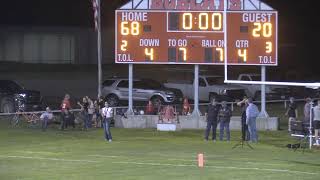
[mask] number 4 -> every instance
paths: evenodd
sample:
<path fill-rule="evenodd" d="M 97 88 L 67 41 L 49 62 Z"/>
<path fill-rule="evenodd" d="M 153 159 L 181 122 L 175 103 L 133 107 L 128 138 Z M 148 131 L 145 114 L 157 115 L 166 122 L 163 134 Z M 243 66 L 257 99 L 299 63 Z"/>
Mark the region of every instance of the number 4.
<path fill-rule="evenodd" d="M 150 51 L 149 48 L 145 48 L 145 55 L 149 57 L 149 60 L 153 61 L 154 59 L 154 52 L 153 48 L 150 48 Z"/>
<path fill-rule="evenodd" d="M 240 49 L 238 49 L 238 56 L 242 58 L 243 60 L 243 62 L 247 62 L 247 51 L 245 48 L 243 51 Z"/>

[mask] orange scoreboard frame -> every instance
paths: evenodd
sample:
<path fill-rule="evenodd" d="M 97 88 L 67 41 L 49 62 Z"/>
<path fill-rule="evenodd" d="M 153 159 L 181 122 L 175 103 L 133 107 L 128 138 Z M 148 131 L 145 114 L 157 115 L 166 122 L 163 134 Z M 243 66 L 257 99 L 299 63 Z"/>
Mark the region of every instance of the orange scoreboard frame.
<path fill-rule="evenodd" d="M 253 65 L 278 66 L 277 48 L 278 44 L 277 30 L 278 16 L 277 11 L 226 11 L 194 11 L 162 10 L 117 10 L 115 14 L 115 19 L 116 23 L 115 28 L 116 35 L 115 44 L 115 63 L 122 63 L 145 64 L 194 64 L 217 65 L 223 65 L 226 58 L 229 65 Z M 224 45 L 227 41 L 227 46 Z M 224 27 L 224 20 L 226 23 Z"/>

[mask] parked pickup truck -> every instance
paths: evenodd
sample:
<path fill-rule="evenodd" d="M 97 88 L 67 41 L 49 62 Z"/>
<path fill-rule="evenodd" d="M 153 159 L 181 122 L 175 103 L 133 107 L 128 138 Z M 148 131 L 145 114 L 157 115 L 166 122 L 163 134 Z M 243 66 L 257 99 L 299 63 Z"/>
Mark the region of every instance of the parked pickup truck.
<path fill-rule="evenodd" d="M 282 86 L 270 85 L 266 85 L 266 99 L 269 100 L 277 100 L 286 99 L 290 96 L 296 96 L 299 94 L 297 88 L 291 88 L 288 86 Z M 247 89 L 247 94 L 248 92 L 249 97 L 253 97 L 256 100 L 260 100 L 261 98 L 261 85 L 251 84 L 243 84 L 239 85 Z M 261 81 L 261 75 L 259 74 L 241 74 L 238 76 L 238 80 L 247 81 Z"/>
<path fill-rule="evenodd" d="M 41 110 L 43 107 L 42 103 L 42 99 L 39 91 L 31 90 L 27 90 L 25 89 L 14 81 L 10 80 L 0 80 L 0 112 L 9 113 L 15 112 L 19 110 L 20 111 L 30 111 Z"/>
<path fill-rule="evenodd" d="M 234 85 L 226 84 L 224 82 L 224 77 L 222 76 L 199 76 L 199 100 L 202 101 L 209 101 L 213 98 L 217 98 L 219 100 L 225 100 L 229 102 L 239 100 L 243 98 L 246 95 L 245 88 L 242 87 L 238 85 Z M 169 81 L 163 85 L 167 86 L 165 87 L 179 89 L 182 91 L 183 95 L 191 99 L 194 99 L 194 85 L 193 81 L 177 81 L 171 82 Z"/>

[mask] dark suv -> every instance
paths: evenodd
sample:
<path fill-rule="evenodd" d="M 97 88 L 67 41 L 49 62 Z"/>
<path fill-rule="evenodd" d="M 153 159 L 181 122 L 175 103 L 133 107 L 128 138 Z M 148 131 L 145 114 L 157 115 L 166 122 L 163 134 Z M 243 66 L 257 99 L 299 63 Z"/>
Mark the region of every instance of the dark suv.
<path fill-rule="evenodd" d="M 22 111 L 31 111 L 38 110 L 42 109 L 41 103 L 42 99 L 39 91 L 29 90 L 27 90 L 22 87 L 15 82 L 10 80 L 0 80 L 0 112 L 8 113 L 13 112 L 15 112 L 19 110 Z"/>

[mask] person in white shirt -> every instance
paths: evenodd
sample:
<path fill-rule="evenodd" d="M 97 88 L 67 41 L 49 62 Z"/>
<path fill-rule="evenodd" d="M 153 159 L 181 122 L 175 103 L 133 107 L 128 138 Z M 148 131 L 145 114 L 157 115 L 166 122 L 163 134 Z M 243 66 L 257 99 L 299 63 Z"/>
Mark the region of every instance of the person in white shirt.
<path fill-rule="evenodd" d="M 53 119 L 53 115 L 49 107 L 47 107 L 45 112 L 41 114 L 40 119 L 42 122 L 42 130 L 44 131 L 46 130 L 48 125 L 48 121 Z"/>
<path fill-rule="evenodd" d="M 106 141 L 112 142 L 112 137 L 110 129 L 110 123 L 112 119 L 113 115 L 113 110 L 110 106 L 109 108 L 108 102 L 105 102 L 105 107 L 103 108 L 102 109 L 103 122 L 104 132 L 105 137 Z"/>
<path fill-rule="evenodd" d="M 314 146 L 315 145 L 319 146 L 320 144 L 319 140 L 319 136 L 317 135 L 319 135 L 320 123 L 320 100 L 318 100 L 317 104 L 318 105 L 314 107 L 313 110 L 313 122 L 315 134 L 315 142 Z"/>

